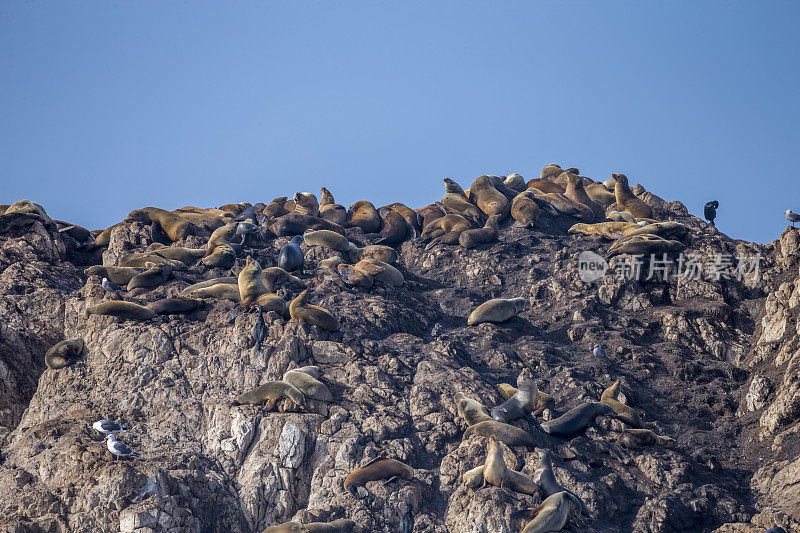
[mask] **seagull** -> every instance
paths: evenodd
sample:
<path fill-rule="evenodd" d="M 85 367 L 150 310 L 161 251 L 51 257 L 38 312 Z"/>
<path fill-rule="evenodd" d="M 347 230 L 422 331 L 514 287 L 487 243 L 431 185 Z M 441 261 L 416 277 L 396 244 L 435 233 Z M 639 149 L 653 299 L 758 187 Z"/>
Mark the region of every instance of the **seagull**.
<path fill-rule="evenodd" d="M 127 430 L 118 423 L 111 420 L 103 419 L 95 422 L 92 426 L 98 433 L 100 435 L 108 435 L 113 434 L 119 432 L 123 432 Z"/>
<path fill-rule="evenodd" d="M 593 353 L 595 357 L 599 358 L 603 358 L 607 359 L 607 356 L 602 346 L 596 343 L 593 347 Z"/>
<path fill-rule="evenodd" d="M 108 451 L 114 455 L 114 461 L 118 457 L 127 457 L 139 455 L 138 453 L 134 451 L 126 445 L 116 439 L 115 435 L 112 433 L 106 436 L 107 445 Z"/>
<path fill-rule="evenodd" d="M 108 292 L 121 291 L 123 290 L 122 287 L 112 282 L 104 277 L 101 283 L 102 288 Z"/>
<path fill-rule="evenodd" d="M 800 214 L 794 213 L 793 213 L 791 209 L 785 211 L 785 216 L 788 221 L 792 223 L 792 227 L 796 227 L 793 225 L 797 222 L 800 222 Z"/>

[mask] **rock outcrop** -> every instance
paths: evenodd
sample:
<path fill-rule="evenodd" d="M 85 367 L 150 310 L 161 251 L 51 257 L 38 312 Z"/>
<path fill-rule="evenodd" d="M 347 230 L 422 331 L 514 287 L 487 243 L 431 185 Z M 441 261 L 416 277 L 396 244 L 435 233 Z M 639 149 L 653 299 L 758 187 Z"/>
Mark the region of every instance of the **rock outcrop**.
<path fill-rule="evenodd" d="M 619 279 L 620 257 L 611 261 L 611 271 L 594 282 L 583 282 L 577 267 L 580 253 L 589 249 L 604 257 L 611 243 L 599 237 L 567 234 L 575 218 L 542 213 L 534 228 L 521 228 L 510 219 L 499 225 L 499 240 L 470 249 L 408 240 L 396 246 L 403 284 L 376 282 L 368 290 L 304 273 L 310 302 L 330 310 L 340 323 L 335 333 L 265 312 L 266 334 L 259 351 L 253 333 L 259 314 L 244 312 L 229 324 L 235 301 L 207 300 L 190 315 L 164 315 L 143 322 L 85 313 L 87 307 L 109 298 L 98 277 L 82 274 L 89 264 L 117 265 L 125 255 L 151 244 L 150 229 L 136 221 L 114 227 L 108 246 L 95 251 L 43 221 L 0 235 L 0 472 L 0 531 L 258 532 L 275 523 L 353 519 L 365 531 L 401 532 L 410 519 L 414 532 L 492 533 L 521 531 L 526 521 L 511 513 L 538 504 L 539 498 L 491 486 L 475 491 L 462 484 L 463 473 L 485 463 L 488 441 L 477 434 L 462 440 L 466 426 L 453 399 L 459 391 L 489 406 L 504 402 L 495 385 L 514 382 L 523 368 L 531 369 L 539 389 L 556 399 L 538 420 L 549 420 L 584 402 L 599 401 L 602 391 L 621 378 L 621 401 L 637 410 L 647 428 L 676 440 L 675 446 L 630 449 L 616 442 L 624 423 L 602 415 L 583 433 L 570 439 L 542 434 L 534 417 L 513 422 L 551 450 L 557 481 L 584 501 L 584 514 L 563 531 L 601 532 L 756 531 L 779 525 L 790 531 L 800 527 L 800 320 L 800 231 L 788 227 L 779 240 L 767 246 L 733 240 L 688 213 L 680 202 L 668 202 L 638 189 L 658 220 L 675 220 L 689 227 L 685 251 L 703 258 L 702 278 Z M 307 400 L 303 409 L 232 404 L 236 395 L 282 377 L 287 370 L 315 364 L 334 401 Z M 188 284 L 214 277 L 235 276 L 245 263 L 241 253 L 232 269 L 207 269 L 198 261 L 157 287 L 133 289 L 124 298 L 144 305 L 178 295 Z M 367 497 L 356 498 L 341 485 L 349 472 L 380 456 L 398 459 L 415 469 L 415 479 L 367 483 Z M 525 297 L 530 304 L 507 323 L 467 326 L 468 314 L 488 299 Z M 114 462 L 90 425 L 101 417 L 117 420 L 129 430 L 119 438 L 141 455 Z M 44 354 L 51 345 L 68 338 L 82 338 L 87 345 L 76 363 L 58 371 L 44 368 Z M 244 250 L 265 267 L 276 265 L 279 251 L 291 238 L 251 234 Z M 759 273 L 715 275 L 709 258 L 760 256 Z M 504 459 L 509 468 L 532 477 L 539 459 L 533 448 L 504 446 Z M 348 254 L 303 244 L 309 274 L 320 260 Z M 199 231 L 172 245 L 202 248 L 209 236 Z M 370 236 L 351 226 L 345 234 L 357 247 L 369 244 Z M 302 289 L 282 286 L 275 292 L 288 302 Z M 595 343 L 605 347 L 605 359 L 591 353 Z"/>

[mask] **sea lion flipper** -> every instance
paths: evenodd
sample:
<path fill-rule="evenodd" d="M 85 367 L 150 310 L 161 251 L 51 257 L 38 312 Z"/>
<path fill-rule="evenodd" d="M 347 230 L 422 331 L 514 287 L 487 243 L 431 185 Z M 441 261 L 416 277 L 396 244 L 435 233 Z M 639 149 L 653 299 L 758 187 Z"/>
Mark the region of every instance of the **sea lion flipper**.
<path fill-rule="evenodd" d="M 364 468 L 375 463 L 379 461 L 385 460 L 388 458 L 384 456 L 379 456 L 359 468 Z"/>
<path fill-rule="evenodd" d="M 399 479 L 399 475 L 395 475 L 387 479 L 383 482 L 384 485 L 388 485 L 390 483 Z"/>

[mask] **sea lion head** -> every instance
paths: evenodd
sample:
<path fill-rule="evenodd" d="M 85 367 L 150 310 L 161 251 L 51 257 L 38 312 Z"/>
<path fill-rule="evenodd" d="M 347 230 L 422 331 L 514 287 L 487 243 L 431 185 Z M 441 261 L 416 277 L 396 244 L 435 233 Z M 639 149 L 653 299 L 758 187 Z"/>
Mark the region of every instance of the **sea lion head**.
<path fill-rule="evenodd" d="M 515 312 L 518 313 L 526 308 L 528 304 L 528 299 L 521 297 L 517 297 L 519 298 L 514 298 L 510 300 L 514 306 Z"/>
<path fill-rule="evenodd" d="M 524 368 L 517 378 L 517 382 L 518 386 L 522 386 L 525 382 L 529 382 L 533 380 L 533 376 L 531 372 L 528 368 Z"/>
<path fill-rule="evenodd" d="M 565 172 L 578 176 L 580 173 L 579 169 L 572 167 L 567 169 L 566 168 Z"/>
<path fill-rule="evenodd" d="M 618 174 L 612 173 L 612 178 L 614 178 L 615 182 L 621 184 L 625 186 L 628 186 L 628 177 L 623 174 Z"/>
<path fill-rule="evenodd" d="M 293 245 L 300 246 L 303 242 L 303 236 L 301 235 L 296 235 L 291 239 L 290 243 Z"/>

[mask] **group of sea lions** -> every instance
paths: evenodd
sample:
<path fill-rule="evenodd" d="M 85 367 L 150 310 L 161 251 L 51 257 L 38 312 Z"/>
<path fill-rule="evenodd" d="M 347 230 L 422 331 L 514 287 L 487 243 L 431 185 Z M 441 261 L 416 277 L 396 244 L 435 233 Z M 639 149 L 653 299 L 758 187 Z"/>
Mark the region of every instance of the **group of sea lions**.
<path fill-rule="evenodd" d="M 131 211 L 124 220 L 106 229 L 92 232 L 65 222 L 51 220 L 40 205 L 25 200 L 0 209 L 0 232 L 20 229 L 37 219 L 74 239 L 79 251 L 92 253 L 108 247 L 115 227 L 135 223 L 149 226 L 149 246 L 122 256 L 116 265 L 92 265 L 83 273 L 101 278 L 111 298 L 87 307 L 84 315 L 109 315 L 128 320 L 149 320 L 164 314 L 192 313 L 210 298 L 236 302 L 230 321 L 253 308 L 259 313 L 252 333 L 258 350 L 266 334 L 265 312 L 335 333 L 341 325 L 333 312 L 308 302 L 314 288 L 325 282 L 368 290 L 377 282 L 395 286 L 404 284 L 405 276 L 396 266 L 398 244 L 411 239 L 427 245 L 426 250 L 438 245 L 459 245 L 468 250 L 497 240 L 502 223 L 510 217 L 519 227 L 535 227 L 542 213 L 571 217 L 579 221 L 568 231 L 615 240 L 608 255 L 678 251 L 689 228 L 677 222 L 653 220 L 651 207 L 633 194 L 626 176 L 617 173 L 602 183 L 580 176 L 579 169 L 545 165 L 540 177 L 527 182 L 519 175 L 478 177 L 466 190 L 447 177 L 443 200 L 415 210 L 397 202 L 378 208 L 364 199 L 346 208 L 336 202 L 328 189 L 322 187 L 321 196 L 301 192 L 266 203 L 238 203 L 207 209 L 189 206 L 171 211 L 150 207 Z M 467 423 L 464 439 L 474 434 L 490 439 L 486 462 L 464 474 L 463 480 L 470 489 L 488 484 L 512 491 L 539 495 L 544 499 L 539 507 L 518 514 L 531 519 L 523 531 L 527 533 L 560 530 L 571 514 L 580 514 L 583 504 L 579 497 L 556 483 L 550 453 L 542 448 L 549 435 L 568 439 L 584 430 L 600 415 L 617 417 L 629 426 L 619 435 L 619 443 L 630 448 L 650 444 L 670 446 L 674 441 L 644 428 L 635 410 L 617 400 L 619 380 L 602 394 L 600 401 L 585 403 L 553 419 L 538 423 L 535 417 L 554 406 L 554 398 L 540 390 L 527 368 L 519 376 L 516 387 L 500 383 L 498 391 L 505 401 L 492 409 L 461 394 L 456 398 L 458 413 Z M 233 405 L 263 405 L 266 410 L 305 408 L 307 399 L 325 402 L 334 401 L 316 366 L 288 370 L 280 381 L 269 381 L 236 397 Z M 412 480 L 414 469 L 396 459 L 380 457 L 349 473 L 342 487 L 356 497 L 363 497 L 368 481 Z M 527 308 L 528 300 L 518 297 L 490 299 L 476 308 L 466 320 L 469 325 L 506 322 Z M 541 459 L 533 479 L 506 467 L 501 446 L 535 448 Z M 123 293 L 156 287 L 175 279 L 187 284 L 176 297 L 143 304 L 121 299 Z M 85 348 L 82 339 L 71 339 L 54 345 L 44 357 L 48 368 L 59 369 L 73 363 Z M 293 522 L 271 527 L 265 531 L 359 531 L 354 521 L 345 518 L 326 524 Z M 276 265 L 263 267 L 254 256 L 266 239 L 292 237 L 280 250 Z M 246 257 L 239 274 L 191 281 L 184 277 L 191 273 L 233 269 L 238 257 Z M 316 261 L 316 271 L 308 271 L 302 246 L 329 249 L 330 257 Z M 204 248 L 190 248 L 176 244 L 190 235 L 209 237 Z M 365 245 L 357 245 L 347 236 L 351 228 L 358 228 Z M 535 426 L 534 434 L 511 424 L 523 418 Z M 295 294 L 289 301 L 278 295 L 278 289 Z"/>
<path fill-rule="evenodd" d="M 525 419 L 534 427 L 549 435 L 569 439 L 583 433 L 594 421 L 597 416 L 615 417 L 631 428 L 623 428 L 618 438 L 619 443 L 630 448 L 648 445 L 672 446 L 675 441 L 644 428 L 640 417 L 635 410 L 617 399 L 621 381 L 618 380 L 602 393 L 599 402 L 586 402 L 555 418 L 540 423 L 534 418 L 547 409 L 553 409 L 555 402 L 551 396 L 539 390 L 531 372 L 526 367 L 518 376 L 516 388 L 504 383 L 497 386 L 498 392 L 506 401 L 492 409 L 460 392 L 455 397 L 457 412 L 466 423 L 465 440 L 474 434 L 488 438 L 488 449 L 485 463 L 464 473 L 461 480 L 467 488 L 476 490 L 488 484 L 508 491 L 540 496 L 543 501 L 535 508 L 516 512 L 511 516 L 531 519 L 523 529 L 523 533 L 542 533 L 561 530 L 570 517 L 578 518 L 584 507 L 580 497 L 558 484 L 555 477 L 550 453 L 543 447 L 547 437 L 536 430 L 532 433 L 511 424 L 515 420 Z M 539 456 L 539 463 L 532 478 L 508 468 L 504 460 L 502 444 L 509 447 L 521 446 L 534 449 Z"/>

